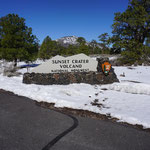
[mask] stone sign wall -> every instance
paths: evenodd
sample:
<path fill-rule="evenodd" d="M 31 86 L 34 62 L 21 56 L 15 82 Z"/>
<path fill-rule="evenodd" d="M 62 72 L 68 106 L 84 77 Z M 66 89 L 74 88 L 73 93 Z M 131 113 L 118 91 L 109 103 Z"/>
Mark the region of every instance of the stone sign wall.
<path fill-rule="evenodd" d="M 77 72 L 82 72 L 97 71 L 97 66 L 98 62 L 97 61 L 92 59 L 84 54 L 79 54 L 77 55 L 72 56 L 68 57 L 64 57 L 60 56 L 59 55 L 54 57 L 48 61 L 42 64 L 31 71 L 31 72 L 38 73 L 60 73 Z"/>
<path fill-rule="evenodd" d="M 23 83 L 30 84 L 39 84 L 43 85 L 60 84 L 67 85 L 65 84 L 78 83 L 98 84 L 107 84 L 115 82 L 119 82 L 113 68 L 112 67 L 107 75 L 103 73 L 102 68 L 102 64 L 106 61 L 110 61 L 107 59 L 103 59 L 103 58 L 95 60 L 94 60 L 87 56 L 83 54 L 78 54 L 80 55 L 76 55 L 69 57 L 56 56 L 44 63 L 39 66 L 34 68 L 30 73 L 25 73 L 23 77 Z"/>

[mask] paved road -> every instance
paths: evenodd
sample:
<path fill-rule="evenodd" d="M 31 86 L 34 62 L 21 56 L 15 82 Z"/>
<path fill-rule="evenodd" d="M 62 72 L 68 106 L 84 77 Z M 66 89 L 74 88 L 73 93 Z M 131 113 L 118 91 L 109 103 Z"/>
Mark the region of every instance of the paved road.
<path fill-rule="evenodd" d="M 63 114 L 37 106 L 34 101 L 24 97 L 20 97 L 10 93 L 0 90 L 0 150 L 42 150 L 45 145 L 46 145 L 61 133 L 73 125 L 73 120 L 69 117 Z M 64 137 L 54 145 L 51 149 L 54 150 L 150 150 L 150 133 L 135 129 L 131 127 L 125 126 L 107 121 L 96 120 L 88 118 L 84 118 L 75 116 L 78 120 L 79 124 L 78 127 Z"/>

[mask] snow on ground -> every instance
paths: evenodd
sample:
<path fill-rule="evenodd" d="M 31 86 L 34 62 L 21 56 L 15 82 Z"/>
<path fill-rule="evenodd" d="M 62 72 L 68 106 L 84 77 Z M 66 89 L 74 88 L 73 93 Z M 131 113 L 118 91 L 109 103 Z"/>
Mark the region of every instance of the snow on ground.
<path fill-rule="evenodd" d="M 148 84 L 150 84 L 150 66 L 139 66 L 137 67 L 114 67 L 115 71 L 118 76 L 119 80 L 124 81 L 128 80 L 140 82 Z M 120 74 L 123 74 L 124 72 L 125 76 L 125 77 L 120 76 Z"/>
<path fill-rule="evenodd" d="M 80 109 L 87 110 L 98 113 L 103 114 L 110 115 L 117 118 L 122 122 L 126 122 L 134 125 L 136 124 L 143 125 L 144 128 L 150 128 L 150 86 L 150 67 L 146 66 L 139 66 L 135 67 L 114 67 L 116 73 L 121 83 L 115 83 L 107 85 L 97 85 L 81 84 L 59 85 L 46 85 L 48 86 L 31 84 L 29 85 L 22 83 L 22 76 L 18 77 L 6 77 L 0 74 L 0 89 L 2 89 L 13 92 L 16 94 L 28 97 L 37 101 L 43 101 L 51 103 L 55 103 L 55 107 L 67 107 L 75 109 Z M 18 71 L 20 71 L 23 73 L 27 71 L 27 69 L 22 69 Z M 120 74 L 125 74 L 125 77 L 120 76 Z M 95 100 L 96 105 L 91 105 Z"/>

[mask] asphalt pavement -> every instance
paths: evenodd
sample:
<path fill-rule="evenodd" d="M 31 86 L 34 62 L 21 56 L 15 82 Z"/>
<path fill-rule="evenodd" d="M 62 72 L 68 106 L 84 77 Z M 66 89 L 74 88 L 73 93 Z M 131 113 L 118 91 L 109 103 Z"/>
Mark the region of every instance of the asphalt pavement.
<path fill-rule="evenodd" d="M 0 89 L 0 150 L 47 150 L 44 149 L 47 145 L 55 140 L 54 144 L 50 147 L 47 147 L 47 149 L 54 150 L 150 150 L 150 133 L 130 127 L 130 126 L 118 124 L 110 121 L 98 120 L 90 118 L 84 118 L 77 116 L 72 117 L 49 109 L 46 109 L 36 105 L 35 101 L 28 98 L 17 96 L 9 92 L 4 91 Z M 61 137 L 62 133 L 68 130 L 71 129 L 67 132 Z"/>

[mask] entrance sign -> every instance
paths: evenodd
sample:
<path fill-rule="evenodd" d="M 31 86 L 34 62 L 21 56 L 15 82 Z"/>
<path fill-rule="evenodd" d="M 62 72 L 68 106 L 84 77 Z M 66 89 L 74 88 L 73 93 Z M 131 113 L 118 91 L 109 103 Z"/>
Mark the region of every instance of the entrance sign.
<path fill-rule="evenodd" d="M 109 84 L 115 82 L 119 82 L 115 73 L 113 69 L 111 69 L 111 64 L 109 63 L 109 59 L 105 58 L 97 58 L 96 60 L 91 58 L 84 54 L 80 54 L 68 57 L 56 56 L 50 59 L 46 62 L 36 67 L 32 70 L 29 72 L 24 74 L 23 77 L 23 83 L 29 84 L 50 85 L 56 84 L 57 85 L 66 85 L 74 83 L 85 83 L 93 85 L 98 84 Z"/>
<path fill-rule="evenodd" d="M 108 62 L 104 62 L 102 65 L 102 69 L 104 74 L 107 75 L 108 75 L 111 68 L 111 64 Z"/>
<path fill-rule="evenodd" d="M 46 62 L 34 68 L 31 72 L 38 73 L 58 73 L 75 72 L 82 72 L 97 71 L 97 66 L 98 62 L 95 60 L 91 58 L 84 54 L 77 54 L 79 55 L 75 55 L 68 57 L 63 57 L 58 55 L 54 57 Z"/>

